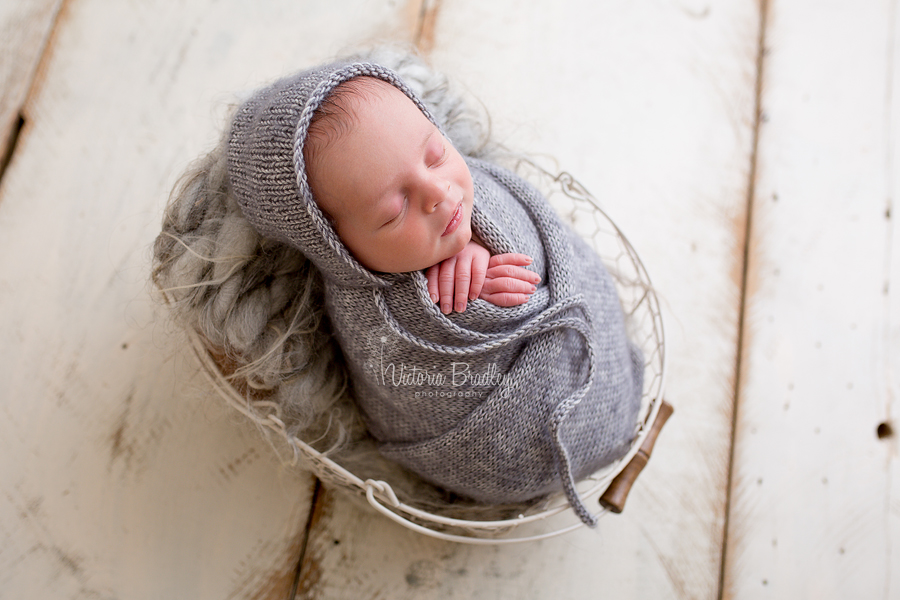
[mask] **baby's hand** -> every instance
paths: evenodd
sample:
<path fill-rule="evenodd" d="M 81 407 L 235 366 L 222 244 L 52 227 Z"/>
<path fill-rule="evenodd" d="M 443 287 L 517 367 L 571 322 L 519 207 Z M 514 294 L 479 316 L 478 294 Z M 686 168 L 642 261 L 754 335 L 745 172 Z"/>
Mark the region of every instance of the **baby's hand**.
<path fill-rule="evenodd" d="M 427 269 L 426 274 L 429 294 L 433 302 L 440 302 L 442 312 L 447 315 L 454 309 L 458 312 L 464 312 L 468 301 L 477 298 L 481 292 L 491 257 L 489 251 L 478 243 L 470 240 L 463 250 L 457 254 Z"/>
<path fill-rule="evenodd" d="M 429 294 L 434 302 L 440 301 L 442 313 L 449 314 L 453 309 L 460 313 L 465 310 L 468 301 L 479 297 L 498 306 L 512 306 L 524 303 L 535 289 L 535 284 L 540 281 L 539 275 L 522 268 L 531 263 L 531 258 L 522 254 L 507 254 L 491 256 L 488 250 L 474 241 L 470 241 L 460 253 L 429 268 L 426 272 Z"/>
<path fill-rule="evenodd" d="M 536 289 L 536 284 L 540 282 L 540 276 L 522 267 L 532 263 L 531 257 L 523 254 L 509 253 L 491 256 L 480 296 L 481 298 L 498 306 L 509 307 L 525 303 Z"/>

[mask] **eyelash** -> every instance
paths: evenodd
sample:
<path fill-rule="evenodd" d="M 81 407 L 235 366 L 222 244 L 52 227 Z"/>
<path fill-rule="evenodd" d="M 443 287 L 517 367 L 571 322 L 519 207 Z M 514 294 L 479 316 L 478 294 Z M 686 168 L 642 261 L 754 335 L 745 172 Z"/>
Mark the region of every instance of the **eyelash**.
<path fill-rule="evenodd" d="M 400 210 L 397 215 L 382 225 L 384 226 L 388 226 L 397 221 L 398 221 L 403 214 L 405 210 L 407 202 L 407 199 L 404 197 L 403 203 Z"/>

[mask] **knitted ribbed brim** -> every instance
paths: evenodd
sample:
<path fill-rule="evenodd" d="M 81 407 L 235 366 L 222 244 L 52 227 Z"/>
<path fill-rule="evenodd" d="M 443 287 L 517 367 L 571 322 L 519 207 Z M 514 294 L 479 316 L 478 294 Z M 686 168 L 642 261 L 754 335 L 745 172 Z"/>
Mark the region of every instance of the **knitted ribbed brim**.
<path fill-rule="evenodd" d="M 411 99 L 429 120 L 437 124 L 425 105 L 393 71 L 377 64 L 338 62 L 302 72 L 280 80 L 256 93 L 239 108 L 232 122 L 228 147 L 228 172 L 231 186 L 244 215 L 260 234 L 294 246 L 314 262 L 326 277 L 336 279 L 347 285 L 384 285 L 384 278 L 368 270 L 353 257 L 316 203 L 309 184 L 303 152 L 311 119 L 322 103 L 337 86 L 355 77 L 366 76 L 380 79 L 396 87 Z"/>

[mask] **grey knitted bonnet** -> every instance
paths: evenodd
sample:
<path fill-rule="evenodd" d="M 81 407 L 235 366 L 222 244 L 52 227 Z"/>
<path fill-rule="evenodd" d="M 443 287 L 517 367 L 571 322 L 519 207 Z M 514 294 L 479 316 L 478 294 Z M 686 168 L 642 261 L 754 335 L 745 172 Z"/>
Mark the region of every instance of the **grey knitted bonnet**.
<path fill-rule="evenodd" d="M 284 78 L 258 92 L 241 106 L 233 119 L 228 146 L 228 171 L 231 184 L 243 214 L 261 235 L 286 243 L 298 249 L 312 261 L 326 277 L 336 278 L 344 285 L 385 285 L 383 278 L 362 266 L 350 253 L 316 203 L 309 184 L 303 152 L 309 126 L 315 112 L 338 85 L 356 77 L 367 76 L 379 79 L 393 85 L 410 98 L 429 120 L 437 124 L 425 105 L 394 72 L 380 65 L 360 62 L 336 62 Z"/>

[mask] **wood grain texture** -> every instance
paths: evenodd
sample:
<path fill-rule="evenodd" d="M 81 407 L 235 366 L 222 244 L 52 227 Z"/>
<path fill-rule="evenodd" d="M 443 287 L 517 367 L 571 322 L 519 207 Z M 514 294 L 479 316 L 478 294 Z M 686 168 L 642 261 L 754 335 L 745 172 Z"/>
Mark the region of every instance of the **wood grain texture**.
<path fill-rule="evenodd" d="M 228 105 L 241 92 L 294 69 L 337 53 L 340 48 L 406 25 L 403 12 L 389 3 L 344 2 L 340 9 L 317 2 L 114 2 L 83 0 L 67 4 L 27 106 L 29 123 L 4 179 L 0 207 L 0 517 L 0 598 L 235 599 L 286 598 L 290 593 L 310 508 L 311 476 L 284 467 L 259 432 L 214 397 L 159 308 L 149 299 L 149 249 L 160 225 L 163 205 L 180 171 L 216 141 Z"/>
<path fill-rule="evenodd" d="M 364 1 L 319 2 L 200 0 L 192 3 L 72 1 L 57 15 L 57 2 L 0 2 L 0 136 L 23 108 L 28 121 L 0 191 L 0 598 L 261 599 L 288 597 L 310 523 L 298 599 L 716 598 L 722 552 L 749 169 L 753 138 L 758 16 L 755 3 L 688 0 L 588 2 Z M 486 104 L 499 141 L 573 173 L 602 203 L 643 257 L 664 304 L 669 358 L 667 398 L 677 407 L 622 515 L 604 517 L 599 528 L 519 547 L 471 547 L 432 540 L 402 528 L 327 488 L 312 508 L 313 479 L 283 466 L 259 433 L 215 398 L 147 288 L 149 252 L 168 192 L 185 166 L 216 141 L 230 103 L 262 82 L 379 40 L 419 42 L 435 64 Z M 866 3 L 770 0 L 753 216 L 740 395 L 723 588 L 725 598 L 899 598 L 897 466 L 900 386 L 900 233 L 897 222 L 900 115 L 900 8 L 897 0 Z"/>
<path fill-rule="evenodd" d="M 770 6 L 755 205 L 747 316 L 748 336 L 735 443 L 735 470 L 725 586 L 726 598 L 900 598 L 898 559 L 897 439 L 884 426 L 896 429 L 900 343 L 898 332 L 898 229 L 893 207 L 898 196 L 898 119 L 900 115 L 900 56 L 897 41 L 900 30 L 897 2 L 770 2 Z"/>
<path fill-rule="evenodd" d="M 554 158 L 597 196 L 639 251 L 664 302 L 670 363 L 667 395 L 677 409 L 621 515 L 603 518 L 597 532 L 585 530 L 555 540 L 518 547 L 473 548 L 423 539 L 337 498 L 311 535 L 307 568 L 319 574 L 303 598 L 712 598 L 717 593 L 724 526 L 740 289 L 743 226 L 753 121 L 757 10 L 749 3 L 621 2 L 465 2 L 443 3 L 434 32 L 433 63 L 467 88 L 488 107 L 496 138 L 516 150 Z"/>

